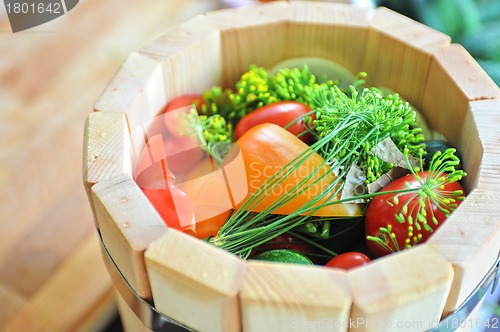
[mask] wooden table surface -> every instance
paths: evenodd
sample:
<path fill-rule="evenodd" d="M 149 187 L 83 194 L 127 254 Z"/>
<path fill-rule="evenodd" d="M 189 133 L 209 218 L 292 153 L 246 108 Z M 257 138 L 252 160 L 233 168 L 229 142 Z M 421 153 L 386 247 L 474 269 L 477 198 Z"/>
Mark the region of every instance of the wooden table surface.
<path fill-rule="evenodd" d="M 173 26 L 196 14 L 215 8 L 217 0 L 152 1 L 130 0 L 81 0 L 73 10 L 49 23 L 15 34 L 11 32 L 4 7 L 0 6 L 0 330 L 17 331 L 53 331 L 98 330 L 116 313 L 110 280 L 101 259 L 99 245 L 93 224 L 93 219 L 82 183 L 81 168 L 84 122 L 94 103 L 128 54 L 167 31 Z"/>

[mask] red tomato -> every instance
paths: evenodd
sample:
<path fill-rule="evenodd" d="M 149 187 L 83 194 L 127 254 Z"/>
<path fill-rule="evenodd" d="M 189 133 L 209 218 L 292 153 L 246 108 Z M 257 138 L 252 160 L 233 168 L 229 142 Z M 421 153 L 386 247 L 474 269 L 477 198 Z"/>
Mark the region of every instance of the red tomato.
<path fill-rule="evenodd" d="M 175 177 L 169 168 L 167 164 L 165 151 L 164 138 L 159 133 L 150 139 L 143 149 L 136 171 L 136 176 L 135 180 L 140 188 L 161 188 L 165 187 L 165 182 L 175 182 Z"/>
<path fill-rule="evenodd" d="M 162 217 L 164 223 L 169 227 L 181 230 L 193 229 L 195 221 L 194 216 L 194 208 L 192 203 L 185 193 L 168 181 L 166 188 L 155 189 L 145 188 L 141 188 L 143 192 L 161 217 Z"/>
<path fill-rule="evenodd" d="M 306 130 L 303 117 L 312 110 L 307 105 L 293 101 L 283 101 L 269 104 L 251 112 L 244 116 L 238 123 L 235 128 L 235 138 L 238 139 L 249 129 L 259 124 L 266 123 L 273 123 L 282 127 L 284 127 L 296 119 L 301 118 L 287 129 L 288 131 L 297 136 Z M 300 140 L 307 142 L 311 139 L 311 134 L 305 134 L 300 136 Z"/>
<path fill-rule="evenodd" d="M 325 266 L 348 270 L 355 267 L 367 264 L 371 261 L 367 256 L 362 253 L 356 252 L 346 252 L 337 256 L 333 258 L 325 264 Z"/>
<path fill-rule="evenodd" d="M 151 119 L 145 124 L 147 128 L 146 133 L 146 137 L 149 138 L 153 137 L 158 134 L 165 135 L 171 133 L 176 134 L 176 123 L 167 115 L 165 113 L 187 106 L 195 105 L 198 111 L 203 104 L 202 96 L 193 94 L 191 95 L 185 95 L 175 98 L 162 109 L 158 114 L 158 115 Z"/>
<path fill-rule="evenodd" d="M 169 168 L 176 177 L 181 177 L 185 175 L 204 158 L 205 153 L 199 145 L 189 137 L 185 136 L 181 137 L 175 136 L 171 136 L 164 139 L 164 145 L 167 157 Z"/>
<path fill-rule="evenodd" d="M 199 111 L 204 103 L 202 98 L 201 95 L 197 94 L 185 94 L 187 95 L 182 95 L 178 97 L 174 98 L 164 107 L 160 113 L 161 114 L 180 108 L 186 106 L 195 105 L 198 111 Z"/>
<path fill-rule="evenodd" d="M 170 134 L 174 136 L 180 136 L 177 131 L 179 126 L 179 123 L 176 117 L 179 113 L 178 112 L 184 112 L 184 110 L 180 110 L 176 113 L 168 113 L 177 110 L 184 107 L 195 105 L 198 112 L 200 111 L 203 104 L 204 103 L 201 95 L 195 94 L 185 94 L 187 95 L 182 95 L 171 100 L 164 108 L 160 113 L 158 117 L 161 119 L 165 127 Z"/>
<path fill-rule="evenodd" d="M 198 143 L 194 141 L 189 137 L 170 136 L 164 137 L 160 135 L 156 135 L 149 140 L 142 152 L 137 169 L 136 182 L 143 187 L 151 187 L 146 184 L 155 181 L 163 182 L 163 173 L 167 173 L 168 181 L 175 182 L 175 178 L 180 179 L 184 176 L 203 159 L 205 153 Z"/>
<path fill-rule="evenodd" d="M 372 254 L 378 257 L 406 248 L 417 243 L 425 242 L 432 233 L 435 230 L 445 221 L 446 215 L 432 202 L 428 198 L 425 202 L 425 212 L 421 211 L 421 217 L 423 212 L 426 223 L 430 228 L 426 230 L 423 221 L 417 221 L 417 215 L 420 205 L 418 192 L 411 192 L 409 193 L 399 194 L 397 205 L 394 201 L 396 194 L 393 193 L 377 196 L 370 202 L 365 215 L 365 232 L 366 236 L 372 236 L 380 239 L 384 245 L 379 244 L 375 241 L 371 240 L 366 241 L 368 247 Z M 438 197 L 455 198 L 454 204 L 460 204 L 461 200 L 456 196 L 452 196 L 453 192 L 461 190 L 462 194 L 458 196 L 463 197 L 463 187 L 457 182 L 450 183 L 446 182 L 441 186 L 425 182 L 432 173 L 433 180 L 437 178 L 437 174 L 424 171 L 419 174 L 426 188 L 430 190 Z M 409 174 L 392 182 L 381 190 L 382 192 L 406 189 L 406 183 L 412 188 L 422 188 L 421 182 L 418 181 L 413 174 Z M 396 215 L 403 213 L 404 220 L 398 221 Z M 403 206 L 407 204 L 407 214 L 404 213 Z M 446 209 L 453 210 L 454 206 L 448 205 Z M 432 221 L 432 215 L 436 218 L 437 224 Z M 411 216 L 413 226 L 409 222 L 408 217 Z M 392 237 L 397 244 L 397 248 L 391 239 Z M 391 248 L 392 251 L 388 250 L 385 245 Z M 390 228 L 390 232 L 384 230 Z"/>

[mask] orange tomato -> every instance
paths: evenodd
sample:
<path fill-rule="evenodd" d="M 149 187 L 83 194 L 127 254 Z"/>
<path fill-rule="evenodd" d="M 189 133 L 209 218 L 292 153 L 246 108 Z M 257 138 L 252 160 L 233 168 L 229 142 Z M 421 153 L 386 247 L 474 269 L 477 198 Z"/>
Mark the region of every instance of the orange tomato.
<path fill-rule="evenodd" d="M 314 151 L 282 181 L 276 186 L 269 185 L 265 182 L 279 171 L 285 171 L 287 165 L 309 149 L 308 145 L 292 134 L 278 125 L 268 123 L 264 123 L 251 128 L 237 141 L 245 163 L 246 174 L 248 186 L 248 193 L 247 198 L 261 190 L 259 196 L 263 199 L 257 206 L 251 207 L 253 211 L 260 212 L 294 189 L 296 185 L 315 172 L 313 176 L 300 186 L 299 192 L 293 194 L 294 198 L 273 211 L 276 214 L 290 214 L 306 204 L 337 180 L 329 165 L 324 164 L 324 159 Z M 333 204 L 321 208 L 314 213 L 315 216 L 362 216 L 362 204 Z M 340 194 L 332 198 L 332 191 L 312 206 L 316 206 L 329 200 L 334 201 L 340 199 Z"/>

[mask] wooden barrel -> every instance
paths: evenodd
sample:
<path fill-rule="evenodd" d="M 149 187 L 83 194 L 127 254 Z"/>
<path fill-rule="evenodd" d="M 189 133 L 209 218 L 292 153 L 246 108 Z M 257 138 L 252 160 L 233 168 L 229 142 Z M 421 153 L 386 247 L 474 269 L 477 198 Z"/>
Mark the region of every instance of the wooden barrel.
<path fill-rule="evenodd" d="M 150 313 L 142 313 L 150 305 L 160 314 L 190 329 L 202 331 L 340 331 L 425 330 L 436 326 L 439 321 L 456 311 L 481 283 L 497 260 L 500 248 L 500 176 L 498 169 L 500 150 L 498 128 L 500 124 L 500 90 L 461 45 L 453 44 L 447 36 L 385 8 L 373 9 L 338 3 L 292 1 L 277 2 L 242 8 L 221 10 L 194 17 L 138 51 L 130 54 L 97 102 L 86 123 L 83 168 L 84 182 L 103 246 L 103 256 L 115 281 L 117 300 L 125 327 L 130 331 L 155 329 Z M 196 238 L 167 227 L 134 181 L 136 163 L 145 144 L 144 133 L 154 117 L 173 97 L 189 93 L 200 93 L 214 85 L 229 87 L 253 64 L 269 68 L 287 59 L 306 56 L 333 60 L 354 73 L 362 71 L 369 73 L 367 85 L 387 87 L 397 92 L 422 112 L 434 130 L 443 133 L 463 156 L 463 168 L 468 174 L 463 184 L 468 196 L 449 219 L 425 244 L 390 255 L 348 272 L 319 266 L 301 266 L 245 261 Z M 132 290 L 132 296 L 143 300 L 131 302 L 126 289 Z"/>

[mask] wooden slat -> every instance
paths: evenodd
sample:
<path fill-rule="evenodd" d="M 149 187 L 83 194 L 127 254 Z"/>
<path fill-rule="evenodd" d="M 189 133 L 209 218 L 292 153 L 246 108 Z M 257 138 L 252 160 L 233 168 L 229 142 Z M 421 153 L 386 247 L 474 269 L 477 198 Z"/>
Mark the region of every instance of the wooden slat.
<path fill-rule="evenodd" d="M 481 118 L 481 114 L 477 114 L 477 112 L 472 111 L 473 105 L 479 102 L 474 102 L 469 104 L 465 117 L 458 144 L 455 146 L 458 151 L 458 155 L 462 156 L 461 159 L 461 166 L 468 175 L 460 181 L 466 193 L 468 193 L 475 189 L 478 185 L 480 174 L 482 172 L 481 165 L 484 164 L 483 158 L 485 157 L 483 143 L 479 135 L 478 121 L 476 120 Z M 482 124 L 487 126 L 489 124 L 484 123 Z"/>
<path fill-rule="evenodd" d="M 133 129 L 144 121 L 144 120 L 154 116 L 166 102 L 165 98 L 160 61 L 136 52 L 132 52 L 127 58 L 113 79 L 108 85 L 95 104 L 94 109 L 98 111 L 109 112 L 114 112 L 127 114 L 130 125 Z M 151 88 L 148 89 L 152 85 L 155 87 L 153 92 Z M 134 112 L 138 107 L 140 111 Z"/>
<path fill-rule="evenodd" d="M 242 74 L 248 70 L 249 66 L 253 64 L 270 68 L 275 64 L 285 58 L 284 51 L 286 44 L 286 24 L 285 20 L 289 17 L 289 5 L 285 2 L 280 1 L 255 7 L 247 7 L 221 10 L 207 13 L 207 18 L 220 28 L 222 62 L 224 66 L 222 72 L 222 87 L 232 87 Z"/>
<path fill-rule="evenodd" d="M 132 152 L 130 136 L 126 117 L 124 114 L 109 112 L 94 112 L 89 115 L 85 124 L 84 137 L 83 162 L 83 178 L 85 189 L 90 200 L 91 197 L 90 190 L 95 183 L 121 175 L 126 175 L 132 178 Z"/>
<path fill-rule="evenodd" d="M 296 1 L 290 4 L 279 2 L 253 7 L 225 10 L 208 13 L 207 17 L 214 21 L 221 29 L 222 53 L 224 66 L 223 85 L 230 86 L 253 64 L 269 68 L 285 59 L 306 56 L 313 56 L 326 58 L 341 63 L 354 72 L 362 71 L 364 48 L 367 35 L 368 17 L 369 9 L 340 4 L 324 3 L 309 3 Z"/>
<path fill-rule="evenodd" d="M 370 31 L 365 56 L 365 64 L 364 68 L 368 74 L 368 84 L 381 87 L 387 87 L 397 92 L 412 104 L 421 110 L 423 93 L 426 86 L 428 73 L 432 54 L 442 48 L 450 45 L 450 37 L 386 8 L 380 7 L 374 11 L 370 24 Z"/>
<path fill-rule="evenodd" d="M 196 330 L 205 331 L 240 331 L 241 322 L 238 295 L 246 269 L 246 264 L 235 256 L 214 247 L 189 235 L 177 231 L 173 229 L 169 229 L 162 237 L 151 243 L 145 254 L 147 268 L 155 305 L 158 310 L 167 316 Z"/>
<path fill-rule="evenodd" d="M 322 57 L 338 63 L 350 70 L 354 75 L 364 70 L 364 57 L 366 50 L 370 9 L 366 7 L 358 7 L 345 4 L 325 3 L 316 3 L 296 1 L 290 4 L 291 16 L 287 32 L 287 40 L 285 49 L 286 57 L 313 56 Z"/>
<path fill-rule="evenodd" d="M 454 146 L 459 144 L 470 101 L 496 98 L 500 98 L 500 90 L 462 46 L 454 44 L 435 53 L 429 71 L 429 75 L 423 96 L 422 110 L 432 127 L 443 134 Z"/>
<path fill-rule="evenodd" d="M 126 176 L 101 181 L 92 187 L 92 194 L 97 222 L 104 243 L 109 253 L 120 270 L 133 289 L 142 297 L 148 299 L 152 297 L 144 261 L 144 252 L 151 241 L 155 240 L 166 231 L 166 227 L 161 218 L 149 202 L 135 182 Z"/>
<path fill-rule="evenodd" d="M 500 198 L 498 191 L 490 192 L 475 190 L 467 196 L 467 198 L 428 241 L 429 246 L 433 247 L 453 264 L 454 272 L 453 284 L 446 305 L 444 314 L 449 314 L 462 304 L 467 297 L 476 287 L 496 260 L 500 251 L 500 223 L 498 219 L 498 207 L 500 203 Z"/>
<path fill-rule="evenodd" d="M 133 52 L 128 55 L 118 71 L 101 94 L 93 107 L 98 111 L 111 112 L 126 113 L 130 106 L 141 92 L 144 86 L 150 78 L 152 72 L 158 68 L 159 61 L 140 54 L 136 52 Z"/>
<path fill-rule="evenodd" d="M 220 77 L 223 63 L 220 56 L 220 37 L 218 28 L 203 15 L 198 15 L 175 28 L 141 49 L 140 53 L 162 59 L 163 76 L 164 92 L 166 101 L 181 94 L 192 93 L 200 93 L 214 85 L 220 84 Z"/>
<path fill-rule="evenodd" d="M 451 263 L 426 244 L 384 257 L 371 264 L 347 272 L 347 274 L 354 297 L 354 302 L 351 314 L 351 321 L 356 322 L 355 331 L 424 331 L 434 326 L 440 319 L 450 288 L 453 277 L 453 270 Z"/>
<path fill-rule="evenodd" d="M 242 311 L 242 330 L 247 331 L 337 331 L 347 331 L 352 298 L 350 289 L 345 271 L 318 267 L 251 261 L 248 264 L 248 272 L 245 278 L 240 295 Z"/>
<path fill-rule="evenodd" d="M 481 142 L 481 146 L 476 148 L 482 153 L 482 158 L 478 168 L 479 180 L 477 185 L 479 189 L 493 192 L 500 190 L 500 177 L 498 173 L 498 160 L 500 160 L 500 151 L 497 144 L 500 140 L 500 133 L 498 129 L 500 126 L 500 99 L 496 100 L 483 100 L 470 103 L 470 113 L 474 120 L 474 124 L 477 131 L 477 135 Z M 462 137 L 463 145 L 468 141 L 467 137 L 474 137 L 475 132 L 469 132 L 464 129 Z M 464 157 L 469 155 L 464 151 Z"/>

